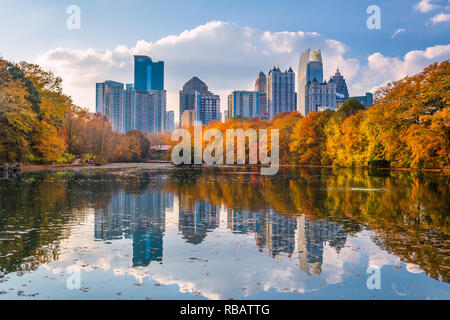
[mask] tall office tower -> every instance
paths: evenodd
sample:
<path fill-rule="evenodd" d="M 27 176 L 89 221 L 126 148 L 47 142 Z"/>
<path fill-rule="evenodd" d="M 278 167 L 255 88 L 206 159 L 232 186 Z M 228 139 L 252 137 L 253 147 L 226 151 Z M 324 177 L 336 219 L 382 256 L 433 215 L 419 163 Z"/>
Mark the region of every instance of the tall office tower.
<path fill-rule="evenodd" d="M 338 98 L 348 99 L 349 98 L 349 94 L 345 79 L 344 78 L 341 74 L 339 70 L 339 68 L 337 68 L 337 70 L 334 76 L 332 76 L 330 80 L 333 80 L 336 86 L 336 93 Z"/>
<path fill-rule="evenodd" d="M 109 80 L 102 83 L 96 83 L 96 112 L 106 116 L 110 120 L 113 130 L 121 130 L 124 126 L 124 116 L 125 112 L 123 103 L 124 95 L 124 85 L 125 84 Z"/>
<path fill-rule="evenodd" d="M 186 128 L 195 124 L 195 110 L 185 110 L 183 113 L 181 122 L 180 126 L 184 128 Z"/>
<path fill-rule="evenodd" d="M 298 84 L 297 93 L 297 106 L 298 110 L 302 115 L 306 115 L 306 109 L 305 105 L 306 103 L 305 96 L 306 98 L 305 91 L 306 86 L 307 82 L 307 70 L 310 59 L 310 53 L 311 49 L 307 49 L 306 51 L 301 54 L 299 63 L 298 72 L 298 77 L 297 86 Z"/>
<path fill-rule="evenodd" d="M 179 122 L 181 125 L 181 119 L 184 111 L 189 110 L 193 110 L 195 106 L 194 104 L 196 91 L 203 93 L 208 93 L 208 86 L 202 81 L 198 77 L 194 77 L 187 82 L 186 82 L 182 89 L 179 93 Z"/>
<path fill-rule="evenodd" d="M 311 49 L 307 49 L 306 51 L 301 54 L 299 63 L 298 76 L 297 101 L 297 109 L 305 116 L 313 110 L 306 109 L 306 86 L 309 82 L 313 82 L 315 78 L 318 83 L 323 83 L 323 65 L 321 53 L 320 49 L 315 51 L 311 54 Z"/>
<path fill-rule="evenodd" d="M 165 128 L 165 132 L 173 132 L 174 130 L 174 111 L 170 111 L 166 112 L 166 119 Z"/>
<path fill-rule="evenodd" d="M 102 83 L 96 83 L 96 113 L 100 113 L 109 117 L 110 115 L 110 111 L 111 105 L 113 101 L 110 101 L 110 95 L 112 91 L 123 90 L 125 84 L 109 80 Z"/>
<path fill-rule="evenodd" d="M 267 108 L 267 78 L 265 74 L 261 71 L 256 80 L 255 85 L 255 91 L 259 92 L 260 96 L 260 117 L 265 119 L 269 117 L 268 111 Z"/>
<path fill-rule="evenodd" d="M 324 82 L 323 81 L 323 66 L 321 53 L 320 49 L 311 53 L 310 61 L 308 65 L 308 74 L 307 76 L 309 81 L 313 81 L 315 79 L 320 83 Z"/>
<path fill-rule="evenodd" d="M 134 76 L 134 89 L 138 91 L 160 90 L 164 90 L 164 61 L 153 62 L 151 58 L 146 56 L 134 56 L 135 65 Z"/>
<path fill-rule="evenodd" d="M 196 124 L 202 124 L 207 126 L 211 121 L 216 120 L 220 121 L 220 97 L 211 93 L 212 92 L 202 93 L 196 90 L 194 103 L 195 107 L 195 120 Z"/>
<path fill-rule="evenodd" d="M 233 91 L 228 97 L 228 110 L 227 115 L 231 118 L 238 116 L 241 116 L 245 118 L 250 118 L 259 116 L 260 112 L 260 96 L 259 92 L 253 91 Z"/>
<path fill-rule="evenodd" d="M 336 110 L 337 101 L 336 96 L 336 85 L 332 79 L 328 82 L 320 83 L 314 78 L 313 82 L 308 82 L 305 88 L 305 106 L 308 113 L 315 111 L 315 112 L 322 111 L 329 109 L 332 110 Z"/>
<path fill-rule="evenodd" d="M 269 73 L 267 79 L 267 104 L 269 116 L 270 120 L 277 114 L 281 112 L 288 111 L 294 111 L 296 103 L 295 102 L 295 74 L 291 68 L 283 73 L 278 67 L 274 67 Z"/>
<path fill-rule="evenodd" d="M 135 95 L 134 116 L 134 120 L 132 129 L 135 129 L 144 132 L 164 132 L 165 128 L 166 100 L 166 91 L 162 90 L 152 90 L 146 92 L 136 91 Z"/>
<path fill-rule="evenodd" d="M 125 90 L 123 83 L 108 81 L 96 84 L 96 111 L 108 117 L 114 130 L 124 133 L 135 129 L 145 132 L 164 132 L 165 128 L 166 115 L 166 92 L 163 88 L 164 84 L 164 62 L 153 63 L 150 58 L 143 56 L 135 56 L 135 84 L 127 84 Z M 159 89 L 148 89 L 153 87 Z"/>

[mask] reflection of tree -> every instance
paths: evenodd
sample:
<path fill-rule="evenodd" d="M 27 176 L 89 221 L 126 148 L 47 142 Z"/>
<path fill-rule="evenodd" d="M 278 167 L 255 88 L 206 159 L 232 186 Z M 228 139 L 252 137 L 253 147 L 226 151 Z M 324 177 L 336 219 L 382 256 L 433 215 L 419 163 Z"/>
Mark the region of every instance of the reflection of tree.
<path fill-rule="evenodd" d="M 197 176 L 194 183 L 182 185 L 172 181 L 167 184 L 168 190 L 180 193 L 180 197 L 189 199 L 192 204 L 199 199 L 205 199 L 217 205 L 224 203 L 228 207 L 238 211 L 248 210 L 261 213 L 269 207 L 282 214 L 293 215 L 305 214 L 309 221 L 326 221 L 338 223 L 333 228 L 338 227 L 348 234 L 354 234 L 361 230 L 364 225 L 374 230 L 387 250 L 400 257 L 403 261 L 419 265 L 430 277 L 450 282 L 445 253 L 450 249 L 450 243 L 448 239 L 450 205 L 449 176 L 434 174 L 420 174 L 396 171 L 374 171 L 339 169 L 307 168 L 282 168 L 279 174 L 273 177 L 265 177 L 249 174 L 230 174 L 239 169 L 214 169 L 214 174 L 207 170 Z M 341 240 L 342 235 L 340 230 L 336 235 Z M 241 226 L 235 224 L 233 228 L 243 227 L 240 221 Z M 325 241 L 331 241 L 328 236 Z"/>
<path fill-rule="evenodd" d="M 0 272 L 34 270 L 39 264 L 58 259 L 60 240 L 69 237 L 70 227 L 85 218 L 88 207 L 95 209 L 95 237 L 104 240 L 126 237 L 133 238 L 133 265 L 147 265 L 152 261 L 161 261 L 165 219 L 163 209 L 172 206 L 167 196 L 175 193 L 179 199 L 179 229 L 185 240 L 195 244 L 202 242 L 209 231 L 219 227 L 219 207 L 224 204 L 228 209 L 228 227 L 235 233 L 254 233 L 259 246 L 268 250 L 273 257 L 281 253 L 293 254 L 297 232 L 300 266 L 307 272 L 320 274 L 322 250 L 325 243 L 339 251 L 345 241 L 346 234 L 355 234 L 367 225 L 374 231 L 376 243 L 408 263 L 419 265 L 429 276 L 446 282 L 450 282 L 447 257 L 450 249 L 449 232 L 450 193 L 448 176 L 391 171 L 374 171 L 309 168 L 282 168 L 277 176 L 263 177 L 253 173 L 260 168 L 245 168 L 245 174 L 231 167 L 188 171 L 185 167 L 166 175 L 133 171 L 101 172 L 24 174 L 15 180 L 0 180 L 0 197 Z"/>
<path fill-rule="evenodd" d="M 69 226 L 76 224 L 87 215 L 86 208 L 104 206 L 107 199 L 103 196 L 114 189 L 114 177 L 104 177 L 99 181 L 96 174 L 70 172 L 64 173 L 49 174 L 45 173 L 25 174 L 14 180 L 0 180 L 0 236 L 0 273 L 7 273 L 16 271 L 20 273 L 30 270 L 34 270 L 41 264 L 58 259 L 60 248 L 60 240 L 67 238 L 70 234 Z"/>

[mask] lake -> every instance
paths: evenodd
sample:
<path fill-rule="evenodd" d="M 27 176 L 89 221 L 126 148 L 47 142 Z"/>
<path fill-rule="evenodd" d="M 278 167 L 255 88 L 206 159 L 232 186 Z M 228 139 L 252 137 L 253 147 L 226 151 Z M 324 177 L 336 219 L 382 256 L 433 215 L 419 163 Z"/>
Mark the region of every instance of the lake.
<path fill-rule="evenodd" d="M 29 173 L 5 176 L 0 181 L 0 299 L 337 299 L 450 299 L 450 239 L 450 177 L 442 174 L 378 170 L 359 170 L 320 168 L 281 168 L 278 175 L 271 177 L 260 176 L 258 168 L 223 167 L 219 168 L 184 168 L 151 170 L 135 169 L 92 169 Z"/>

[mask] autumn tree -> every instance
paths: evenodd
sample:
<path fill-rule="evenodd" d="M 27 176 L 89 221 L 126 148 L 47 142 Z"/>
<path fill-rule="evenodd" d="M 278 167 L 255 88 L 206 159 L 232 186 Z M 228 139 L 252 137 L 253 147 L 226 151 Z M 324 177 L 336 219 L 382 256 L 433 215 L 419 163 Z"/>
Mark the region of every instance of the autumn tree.
<path fill-rule="evenodd" d="M 296 125 L 291 136 L 290 150 L 294 158 L 298 164 L 307 165 L 329 165 L 331 162 L 328 156 L 326 148 L 326 139 L 325 128 L 330 118 L 334 115 L 334 111 L 326 111 L 322 112 L 312 112 L 300 121 Z"/>

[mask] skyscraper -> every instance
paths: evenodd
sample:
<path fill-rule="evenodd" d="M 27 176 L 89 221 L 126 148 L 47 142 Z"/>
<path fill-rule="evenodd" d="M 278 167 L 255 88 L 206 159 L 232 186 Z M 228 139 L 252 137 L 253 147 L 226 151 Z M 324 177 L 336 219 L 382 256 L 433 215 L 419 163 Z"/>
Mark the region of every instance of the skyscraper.
<path fill-rule="evenodd" d="M 268 118 L 269 116 L 267 108 L 267 78 L 265 74 L 261 71 L 256 80 L 255 85 L 255 91 L 259 93 L 260 99 L 260 117 L 263 118 Z"/>
<path fill-rule="evenodd" d="M 134 89 L 138 91 L 160 90 L 164 90 L 164 61 L 153 62 L 151 58 L 146 56 L 134 56 L 135 63 L 134 78 Z"/>
<path fill-rule="evenodd" d="M 167 113 L 166 111 L 166 116 L 165 131 L 168 132 L 173 132 L 174 130 L 174 111 L 168 111 Z"/>
<path fill-rule="evenodd" d="M 241 116 L 246 118 L 250 118 L 259 116 L 260 112 L 260 96 L 259 92 L 253 91 L 233 91 L 228 97 L 228 106 L 227 117 L 232 118 L 237 116 Z"/>
<path fill-rule="evenodd" d="M 283 73 L 278 67 L 274 67 L 269 73 L 267 79 L 267 104 L 269 116 L 270 120 L 277 114 L 281 112 L 288 111 L 295 111 L 295 74 L 291 68 Z"/>
<path fill-rule="evenodd" d="M 184 128 L 186 128 L 195 124 L 195 110 L 185 110 L 183 113 L 181 122 L 180 126 Z"/>
<path fill-rule="evenodd" d="M 305 88 L 305 97 L 306 115 L 313 111 L 317 112 L 327 110 L 336 110 L 337 99 L 336 98 L 336 88 L 335 84 L 332 79 L 328 82 L 320 83 L 315 78 L 310 82 L 308 82 Z"/>
<path fill-rule="evenodd" d="M 349 99 L 349 94 L 345 79 L 344 78 L 341 74 L 339 70 L 339 68 L 337 68 L 337 70 L 334 76 L 332 76 L 330 80 L 333 80 L 336 86 L 336 93 L 338 97 L 339 98 Z"/>
<path fill-rule="evenodd" d="M 123 90 L 125 84 L 109 80 L 102 83 L 96 83 L 96 113 L 100 113 L 109 117 L 111 112 L 110 111 L 113 101 L 110 100 L 112 91 Z"/>
<path fill-rule="evenodd" d="M 220 112 L 220 97 L 210 92 L 203 93 L 196 90 L 195 95 L 194 103 L 195 109 L 194 107 L 195 113 L 195 124 L 202 124 L 208 126 L 211 121 L 216 120 L 220 121 L 221 117 Z"/>
<path fill-rule="evenodd" d="M 307 82 L 307 70 L 310 59 L 310 53 L 311 49 L 308 49 L 302 53 L 300 57 L 298 72 L 298 77 L 297 100 L 297 106 L 298 110 L 302 115 L 306 115 L 306 106 L 305 108 L 306 103 L 305 99 L 306 95 L 305 94 L 305 90 Z"/>
<path fill-rule="evenodd" d="M 156 63 L 157 67 L 152 66 L 150 58 L 142 56 L 135 56 L 135 70 L 138 74 L 134 76 L 136 81 L 135 85 L 127 84 L 126 90 L 123 83 L 108 81 L 96 84 L 96 111 L 108 117 L 114 130 L 124 133 L 134 129 L 146 132 L 163 132 L 165 127 L 166 99 L 166 91 L 149 89 L 139 90 L 135 88 L 137 84 L 141 89 L 148 86 L 152 87 L 151 83 L 158 84 L 156 87 L 163 87 L 163 64 Z M 145 78 L 151 82 L 146 82 Z M 162 71 L 162 75 L 158 74 Z"/>
<path fill-rule="evenodd" d="M 306 86 L 309 82 L 313 82 L 314 78 L 318 83 L 323 83 L 323 66 L 321 53 L 320 49 L 315 51 L 311 54 L 311 49 L 307 49 L 306 51 L 301 54 L 299 63 L 298 76 L 297 101 L 297 110 L 305 116 L 313 110 L 308 110 L 306 106 Z"/>
<path fill-rule="evenodd" d="M 203 93 L 208 93 L 208 86 L 202 81 L 198 77 L 194 77 L 187 82 L 186 82 L 182 89 L 179 93 L 179 121 L 180 125 L 181 123 L 182 116 L 185 110 L 193 110 L 195 106 L 194 104 L 196 91 Z"/>

